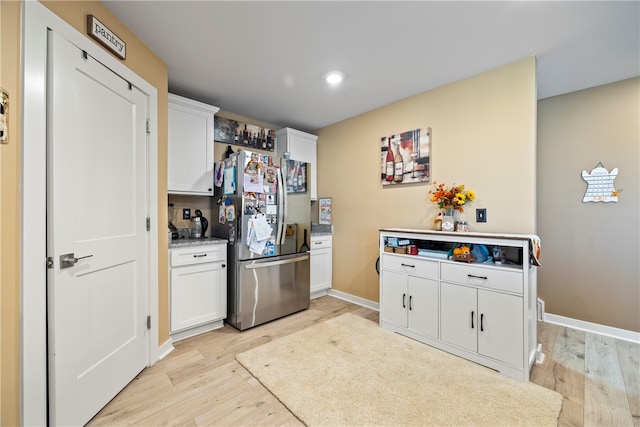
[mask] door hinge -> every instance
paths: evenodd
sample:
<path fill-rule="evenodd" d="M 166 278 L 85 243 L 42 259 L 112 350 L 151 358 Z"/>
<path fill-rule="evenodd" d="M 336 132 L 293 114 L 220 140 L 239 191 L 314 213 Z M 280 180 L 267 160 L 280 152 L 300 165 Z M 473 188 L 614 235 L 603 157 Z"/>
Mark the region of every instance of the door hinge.
<path fill-rule="evenodd" d="M 54 268 L 54 262 L 52 257 L 47 257 L 46 262 L 46 264 L 47 268 L 52 269 Z"/>
<path fill-rule="evenodd" d="M 150 330 L 151 328 L 151 317 L 152 316 L 148 315 L 146 321 L 147 319 L 147 329 Z"/>
<path fill-rule="evenodd" d="M 147 217 L 146 220 L 146 230 L 149 231 L 150 231 L 151 224 L 150 221 L 150 217 Z"/>
<path fill-rule="evenodd" d="M 150 126 L 150 121 L 148 118 L 146 121 L 146 133 L 149 134 L 151 133 Z"/>

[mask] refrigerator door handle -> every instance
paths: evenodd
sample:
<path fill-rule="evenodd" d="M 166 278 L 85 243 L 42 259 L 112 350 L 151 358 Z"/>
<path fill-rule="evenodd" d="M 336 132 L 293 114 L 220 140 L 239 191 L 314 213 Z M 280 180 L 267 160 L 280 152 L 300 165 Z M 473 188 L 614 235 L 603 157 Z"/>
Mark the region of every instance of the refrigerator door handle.
<path fill-rule="evenodd" d="M 285 220 L 287 211 L 286 208 L 287 208 L 286 204 L 287 202 L 286 197 L 285 188 L 283 184 L 284 176 L 281 164 L 281 167 L 277 169 L 278 173 L 277 181 L 278 185 L 277 191 L 278 205 L 277 203 L 278 209 L 277 213 L 278 217 L 278 228 L 277 232 L 276 241 L 278 245 L 283 245 L 285 237 Z"/>
<path fill-rule="evenodd" d="M 299 257 L 290 258 L 282 260 L 264 262 L 245 265 L 245 269 L 255 269 L 280 265 L 295 263 L 308 260 L 310 256 L 306 255 L 305 256 Z"/>

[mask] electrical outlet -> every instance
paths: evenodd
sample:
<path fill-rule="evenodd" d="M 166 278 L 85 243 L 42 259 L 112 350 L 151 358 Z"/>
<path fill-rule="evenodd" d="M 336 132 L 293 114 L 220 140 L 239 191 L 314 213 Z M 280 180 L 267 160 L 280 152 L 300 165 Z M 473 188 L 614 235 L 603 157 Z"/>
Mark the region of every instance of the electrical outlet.
<path fill-rule="evenodd" d="M 476 222 L 479 223 L 487 223 L 486 210 L 485 208 L 479 208 L 477 209 L 476 210 Z"/>
<path fill-rule="evenodd" d="M 187 220 L 191 218 L 191 212 L 190 208 L 183 208 L 183 219 Z"/>

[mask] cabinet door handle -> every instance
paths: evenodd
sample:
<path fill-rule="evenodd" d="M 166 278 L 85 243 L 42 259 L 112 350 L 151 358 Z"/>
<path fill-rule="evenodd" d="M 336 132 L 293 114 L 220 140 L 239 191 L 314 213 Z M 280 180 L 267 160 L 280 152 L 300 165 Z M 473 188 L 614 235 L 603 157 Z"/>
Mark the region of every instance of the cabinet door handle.
<path fill-rule="evenodd" d="M 205 254 L 194 254 L 193 256 L 194 258 L 205 257 L 207 256 L 206 252 Z"/>
<path fill-rule="evenodd" d="M 489 278 L 485 276 L 478 276 L 470 274 L 468 274 L 469 279 L 470 278 L 474 278 L 486 280 Z"/>
<path fill-rule="evenodd" d="M 483 312 L 480 317 L 480 329 L 483 333 L 484 330 L 483 327 L 483 315 L 484 317 Z"/>
<path fill-rule="evenodd" d="M 406 294 L 403 294 L 402 300 L 402 304 L 403 308 L 406 308 Z"/>
<path fill-rule="evenodd" d="M 401 265 L 404 267 L 416 268 L 415 267 L 415 265 L 411 265 L 402 263 Z"/>
<path fill-rule="evenodd" d="M 412 310 L 412 296 L 409 296 L 409 310 Z"/>
<path fill-rule="evenodd" d="M 471 328 L 474 329 L 474 311 L 472 311 L 471 314 Z"/>

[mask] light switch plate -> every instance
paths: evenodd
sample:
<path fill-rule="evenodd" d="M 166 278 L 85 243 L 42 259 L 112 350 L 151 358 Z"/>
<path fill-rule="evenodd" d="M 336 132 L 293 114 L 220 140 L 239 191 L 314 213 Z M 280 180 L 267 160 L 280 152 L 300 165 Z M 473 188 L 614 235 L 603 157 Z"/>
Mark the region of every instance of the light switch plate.
<path fill-rule="evenodd" d="M 190 208 L 184 208 L 183 211 L 183 219 L 187 220 L 190 219 L 191 215 L 191 213 Z"/>
<path fill-rule="evenodd" d="M 487 222 L 486 213 L 486 209 L 484 208 L 479 208 L 477 209 L 476 210 L 476 222 L 479 223 L 485 223 Z"/>

